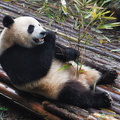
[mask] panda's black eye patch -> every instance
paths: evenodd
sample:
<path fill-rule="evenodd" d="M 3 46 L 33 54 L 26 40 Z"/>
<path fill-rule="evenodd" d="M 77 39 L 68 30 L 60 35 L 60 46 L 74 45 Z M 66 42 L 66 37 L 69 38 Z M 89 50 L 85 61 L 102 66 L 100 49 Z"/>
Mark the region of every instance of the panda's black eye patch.
<path fill-rule="evenodd" d="M 34 25 L 29 25 L 28 29 L 28 33 L 31 33 L 29 34 L 33 33 L 34 29 Z"/>

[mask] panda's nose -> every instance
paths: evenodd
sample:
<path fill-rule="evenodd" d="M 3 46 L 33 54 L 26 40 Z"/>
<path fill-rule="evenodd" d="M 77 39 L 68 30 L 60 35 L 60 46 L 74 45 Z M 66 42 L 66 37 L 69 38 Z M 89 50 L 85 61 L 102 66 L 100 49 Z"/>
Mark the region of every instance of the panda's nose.
<path fill-rule="evenodd" d="M 43 35 L 44 38 L 46 35 L 46 31 L 43 31 L 39 34 Z"/>

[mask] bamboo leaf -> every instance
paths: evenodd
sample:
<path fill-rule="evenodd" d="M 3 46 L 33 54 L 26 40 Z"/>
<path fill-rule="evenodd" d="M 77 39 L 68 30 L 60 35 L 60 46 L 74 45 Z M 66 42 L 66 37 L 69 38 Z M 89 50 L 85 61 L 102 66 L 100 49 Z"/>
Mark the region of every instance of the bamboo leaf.
<path fill-rule="evenodd" d="M 90 13 L 93 18 L 97 18 L 97 14 L 95 12 L 91 11 Z"/>
<path fill-rule="evenodd" d="M 91 30 L 97 33 L 101 33 L 99 34 L 103 33 L 103 32 L 95 28 L 91 28 Z"/>
<path fill-rule="evenodd" d="M 7 111 L 9 109 L 2 107 L 0 107 L 0 110 L 3 111 Z"/>
<path fill-rule="evenodd" d="M 11 2 L 13 0 L 2 0 L 5 2 Z"/>
<path fill-rule="evenodd" d="M 98 29 L 113 29 L 113 27 L 115 27 L 120 26 L 120 22 L 115 22 L 117 23 L 112 23 L 99 26 Z"/>
<path fill-rule="evenodd" d="M 60 71 L 68 69 L 68 68 L 73 64 L 70 63 L 66 64 L 59 68 L 58 71 Z"/>
<path fill-rule="evenodd" d="M 111 41 L 109 38 L 104 35 L 103 34 L 104 39 L 109 42 Z"/>
<path fill-rule="evenodd" d="M 105 43 L 104 42 L 103 38 L 102 40 L 101 38 L 99 42 L 101 43 L 99 44 L 101 44 Z"/>
<path fill-rule="evenodd" d="M 113 20 L 117 18 L 113 17 L 109 17 L 103 16 L 105 17 L 101 17 L 109 20 L 112 19 L 110 20 L 114 19 Z"/>
<path fill-rule="evenodd" d="M 61 0 L 62 8 L 63 11 L 66 16 L 68 12 L 67 11 L 66 1 L 65 0 Z"/>
<path fill-rule="evenodd" d="M 110 51 L 117 52 L 115 51 L 120 51 L 120 49 L 115 49 Z"/>
<path fill-rule="evenodd" d="M 79 70 L 79 73 L 83 73 L 84 71 L 83 70 Z"/>

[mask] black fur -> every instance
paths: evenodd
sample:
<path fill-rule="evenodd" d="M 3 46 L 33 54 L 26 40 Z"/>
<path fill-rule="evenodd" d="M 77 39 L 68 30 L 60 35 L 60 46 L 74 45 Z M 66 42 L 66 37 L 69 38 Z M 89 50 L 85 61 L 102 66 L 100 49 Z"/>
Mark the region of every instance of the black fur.
<path fill-rule="evenodd" d="M 84 87 L 82 85 L 81 86 L 79 82 L 72 81 L 67 83 L 66 83 L 65 87 L 63 89 L 60 93 L 58 97 L 59 101 L 70 104 L 81 107 L 82 108 L 95 108 L 110 107 L 111 105 L 111 99 L 110 99 L 108 94 L 104 92 L 93 92 L 89 90 L 88 90 Z"/>
<path fill-rule="evenodd" d="M 28 28 L 28 32 L 29 34 L 33 33 L 34 29 L 34 26 L 33 25 L 29 25 Z"/>
<path fill-rule="evenodd" d="M 14 85 L 20 85 L 39 79 L 45 76 L 48 72 L 50 68 L 52 61 L 54 58 L 54 57 L 62 61 L 67 61 L 76 59 L 78 53 L 77 52 L 77 51 L 71 48 L 68 48 L 59 44 L 57 44 L 58 47 L 58 45 L 63 49 L 64 47 L 64 53 L 61 58 L 61 54 L 57 54 L 56 52 L 59 52 L 59 48 L 57 47 L 55 47 L 55 33 L 51 31 L 50 31 L 46 33 L 46 37 L 44 38 L 45 42 L 44 44 L 36 46 L 32 48 L 27 48 L 20 46 L 16 44 L 10 48 L 5 51 L 1 56 L 0 58 L 1 64 L 3 68 L 8 75 L 12 81 Z M 66 51 L 66 55 L 65 53 Z"/>
<path fill-rule="evenodd" d="M 3 23 L 4 27 L 6 27 L 10 28 L 10 27 L 14 22 L 14 21 L 11 16 L 7 15 L 3 18 Z"/>
<path fill-rule="evenodd" d="M 111 69 L 112 70 L 107 69 L 103 69 L 101 73 L 102 73 L 100 80 L 96 83 L 99 84 L 107 84 L 114 83 L 116 78 L 117 78 L 118 74 L 116 71 Z"/>
<path fill-rule="evenodd" d="M 41 45 L 36 46 L 32 48 L 27 48 L 19 46 L 20 45 L 15 45 L 8 49 L 2 54 L 0 58 L 1 64 L 3 68 L 8 75 L 12 81 L 14 85 L 22 85 L 22 84 L 30 82 L 38 79 L 46 75 L 49 70 L 54 56 L 55 42 L 55 34 L 53 32 L 49 31 L 46 36 L 44 40 L 45 40 L 45 43 Z"/>
<path fill-rule="evenodd" d="M 77 59 L 79 56 L 79 52 L 76 50 L 72 48 L 68 47 L 66 47 L 57 43 L 56 42 L 55 56 L 55 58 L 59 59 L 61 61 L 65 62 Z"/>

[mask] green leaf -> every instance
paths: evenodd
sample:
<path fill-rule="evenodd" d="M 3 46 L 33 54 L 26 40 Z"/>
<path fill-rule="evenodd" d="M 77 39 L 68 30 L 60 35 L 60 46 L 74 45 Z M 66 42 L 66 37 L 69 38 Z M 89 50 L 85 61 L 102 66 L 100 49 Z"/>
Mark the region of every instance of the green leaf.
<path fill-rule="evenodd" d="M 103 16 L 105 17 L 101 17 L 109 20 L 116 19 L 115 17 L 109 17 Z"/>
<path fill-rule="evenodd" d="M 85 71 L 81 70 L 80 69 L 79 73 L 83 73 Z"/>
<path fill-rule="evenodd" d="M 63 6 L 62 5 L 62 9 L 65 15 L 67 15 L 67 7 Z"/>
<path fill-rule="evenodd" d="M 115 49 L 110 51 L 117 52 L 115 51 L 120 51 L 120 49 Z"/>
<path fill-rule="evenodd" d="M 104 39 L 109 42 L 111 41 L 109 38 L 104 35 L 103 34 Z"/>
<path fill-rule="evenodd" d="M 73 64 L 69 63 L 67 64 L 66 64 L 59 68 L 58 71 L 66 70 L 68 68 Z"/>
<path fill-rule="evenodd" d="M 104 33 L 102 31 L 98 30 L 95 28 L 91 28 L 91 30 L 97 33 Z"/>
<path fill-rule="evenodd" d="M 113 27 L 115 27 L 120 26 L 120 22 L 115 22 L 117 23 L 112 23 L 99 26 L 98 29 L 113 29 Z"/>
<path fill-rule="evenodd" d="M 100 39 L 100 44 L 103 44 L 104 42 L 104 40 L 102 39 Z"/>
<path fill-rule="evenodd" d="M 9 109 L 1 107 L 0 106 L 0 110 L 3 111 L 7 111 Z"/>
<path fill-rule="evenodd" d="M 66 16 L 68 12 L 67 11 L 66 1 L 65 0 L 61 0 L 62 8 L 63 11 Z"/>
<path fill-rule="evenodd" d="M 2 0 L 5 2 L 11 2 L 13 0 Z"/>

